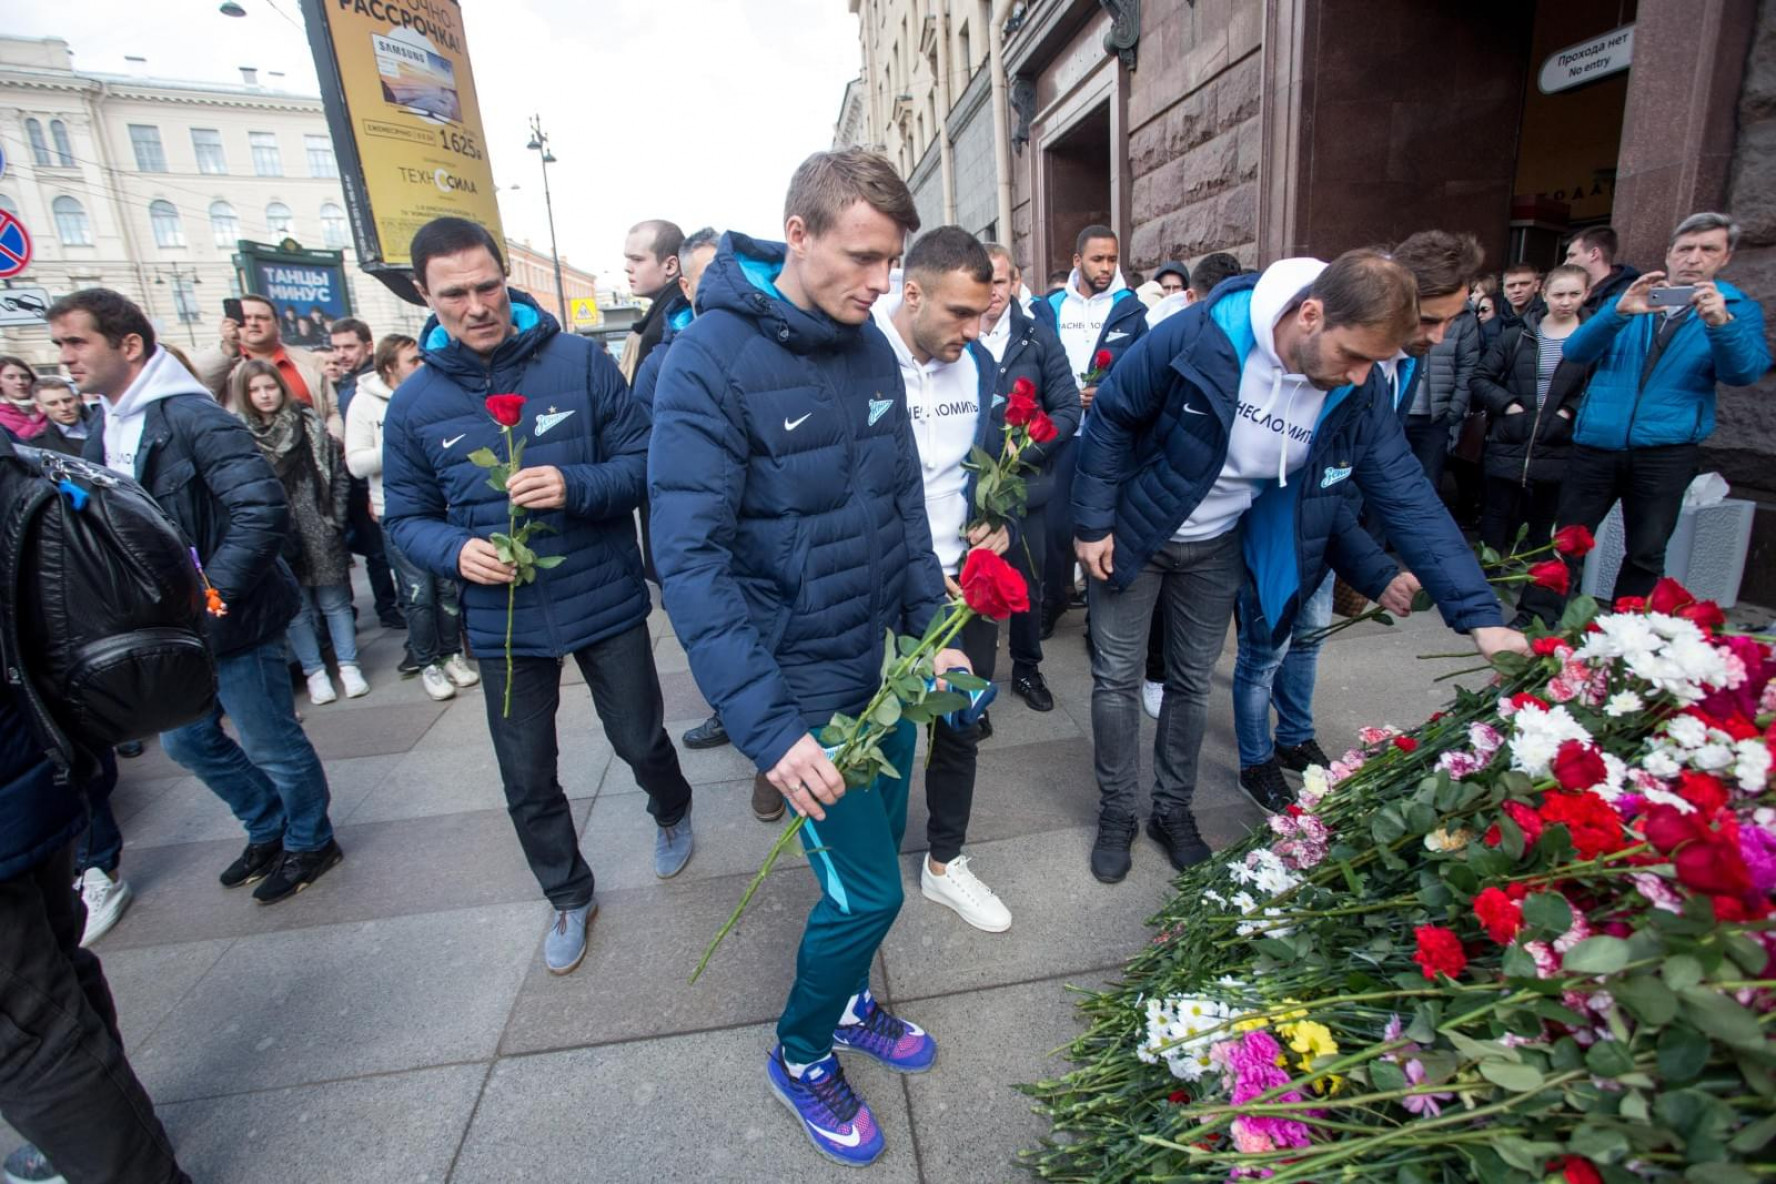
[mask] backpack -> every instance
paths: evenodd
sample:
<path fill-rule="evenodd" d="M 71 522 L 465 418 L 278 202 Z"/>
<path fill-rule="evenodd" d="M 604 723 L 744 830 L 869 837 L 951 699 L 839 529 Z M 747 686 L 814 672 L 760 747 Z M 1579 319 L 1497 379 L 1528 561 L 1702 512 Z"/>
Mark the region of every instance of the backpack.
<path fill-rule="evenodd" d="M 79 458 L 0 442 L 0 647 L 7 681 L 26 703 L 57 767 L 66 772 L 108 746 L 189 724 L 214 709 L 217 687 L 215 666 L 204 633 L 205 589 L 189 542 L 148 493 L 133 480 Z"/>

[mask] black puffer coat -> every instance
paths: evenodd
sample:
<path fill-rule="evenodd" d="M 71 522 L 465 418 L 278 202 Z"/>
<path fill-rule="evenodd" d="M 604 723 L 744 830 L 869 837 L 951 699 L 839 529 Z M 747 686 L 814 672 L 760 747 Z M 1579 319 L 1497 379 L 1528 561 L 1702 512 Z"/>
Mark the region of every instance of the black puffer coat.
<path fill-rule="evenodd" d="M 1485 473 L 1490 477 L 1522 481 L 1560 481 L 1571 452 L 1573 425 L 1592 368 L 1563 360 L 1555 371 L 1546 399 L 1538 410 L 1536 397 L 1540 316 L 1534 316 L 1525 323 L 1505 330 L 1478 367 L 1471 382 L 1473 399 L 1492 415 L 1485 452 Z M 1506 414 L 1506 409 L 1515 403 L 1525 409 L 1521 414 Z"/>

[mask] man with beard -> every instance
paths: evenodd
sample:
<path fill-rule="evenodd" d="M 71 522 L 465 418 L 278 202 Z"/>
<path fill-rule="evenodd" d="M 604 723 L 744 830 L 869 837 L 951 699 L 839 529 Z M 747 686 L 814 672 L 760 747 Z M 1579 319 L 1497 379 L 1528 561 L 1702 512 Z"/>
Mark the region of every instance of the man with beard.
<path fill-rule="evenodd" d="M 1328 265 L 1313 259 L 1284 259 L 1249 281 L 1223 283 L 1213 299 L 1172 317 L 1135 347 L 1105 383 L 1081 440 L 1073 509 L 1079 558 L 1090 579 L 1094 755 L 1101 800 L 1092 871 L 1104 883 L 1125 878 L 1136 828 L 1140 686 L 1150 619 L 1157 603 L 1167 615 L 1166 690 L 1155 743 L 1156 780 L 1148 831 L 1180 870 L 1210 857 L 1191 810 L 1210 679 L 1239 590 L 1249 570 L 1263 618 L 1280 639 L 1332 565 L 1367 596 L 1409 601 L 1418 584 L 1395 569 L 1365 533 L 1351 529 L 1357 490 L 1371 503 L 1453 628 L 1471 632 L 1482 655 L 1528 650 L 1522 635 L 1504 628 L 1496 599 L 1471 552 L 1413 458 L 1377 366 L 1413 336 L 1420 317 L 1412 275 L 1377 251 L 1352 251 Z"/>

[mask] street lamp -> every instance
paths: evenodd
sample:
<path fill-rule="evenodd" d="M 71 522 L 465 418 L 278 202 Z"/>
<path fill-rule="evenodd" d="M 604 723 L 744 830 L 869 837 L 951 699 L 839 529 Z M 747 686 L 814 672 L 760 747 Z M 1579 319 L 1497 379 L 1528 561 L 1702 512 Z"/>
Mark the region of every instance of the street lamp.
<path fill-rule="evenodd" d="M 551 243 L 551 251 L 557 291 L 559 320 L 564 329 L 569 323 L 561 263 L 556 244 L 556 239 L 547 169 L 556 159 L 549 147 L 548 135 L 541 128 L 540 115 L 533 115 L 531 122 L 531 137 L 526 149 L 539 151 L 541 160 L 545 199 Z"/>
<path fill-rule="evenodd" d="M 176 317 L 185 324 L 191 346 L 195 348 L 195 334 L 192 326 L 197 318 L 195 314 L 188 317 L 180 297 L 183 290 L 180 286 L 188 277 L 192 288 L 202 283 L 194 264 L 189 270 L 189 275 L 177 264 L 164 266 L 156 266 L 156 286 L 164 286 L 167 282 L 165 273 L 170 272 L 173 278 L 174 292 L 173 300 Z"/>

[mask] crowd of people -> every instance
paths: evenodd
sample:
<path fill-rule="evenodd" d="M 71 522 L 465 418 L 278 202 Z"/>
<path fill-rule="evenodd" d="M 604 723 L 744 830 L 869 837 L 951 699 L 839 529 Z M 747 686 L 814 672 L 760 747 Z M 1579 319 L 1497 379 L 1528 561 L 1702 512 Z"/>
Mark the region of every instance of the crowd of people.
<path fill-rule="evenodd" d="M 1006 555 L 1024 574 L 1030 607 L 1007 622 L 1011 692 L 1036 713 L 1054 710 L 1042 648 L 1065 612 L 1086 610 L 1098 824 L 1088 870 L 1106 884 L 1128 875 L 1140 824 L 1178 870 L 1210 857 L 1193 811 L 1214 666 L 1236 624 L 1235 717 L 1242 789 L 1267 812 L 1290 806 L 1293 773 L 1326 762 L 1312 724 L 1315 668 L 1337 578 L 1401 616 L 1423 592 L 1484 657 L 1529 652 L 1524 628 L 1561 610 L 1549 591 L 1502 608 L 1440 487 L 1449 459 L 1473 467 L 1482 537 L 1497 548 L 1574 523 L 1594 528 L 1618 497 L 1627 515 L 1628 557 L 1616 591 L 1645 594 L 1713 419 L 1715 382 L 1752 382 L 1769 367 L 1759 306 L 1721 278 L 1739 233 L 1728 217 L 1697 213 L 1675 228 L 1663 271 L 1616 264 L 1614 234 L 1588 230 L 1547 274 L 1515 264 L 1493 283 L 1473 235 L 1431 228 L 1390 246 L 1248 268 L 1224 253 L 1130 277 L 1109 226 L 1079 228 L 1071 268 L 1033 295 L 1011 250 L 952 226 L 921 230 L 911 193 L 881 157 L 852 151 L 815 154 L 791 178 L 781 241 L 642 221 L 623 244 L 632 286 L 653 303 L 617 361 L 508 283 L 500 243 L 473 221 L 437 218 L 411 241 L 413 279 L 433 314 L 417 340 L 338 319 L 325 360 L 285 342 L 274 306 L 250 295 L 215 347 L 187 361 L 122 294 L 88 288 L 48 312 L 65 377 L 0 357 L 0 476 L 52 449 L 137 480 L 179 528 L 227 610 L 205 622 L 219 681 L 215 708 L 159 741 L 239 818 L 246 843 L 218 880 L 268 905 L 292 899 L 340 862 L 325 770 L 302 726 L 294 686 L 316 706 L 366 693 L 349 575 L 361 555 L 381 625 L 406 630 L 404 669 L 440 701 L 478 683 L 514 831 L 550 910 L 541 950 L 549 973 L 571 974 L 584 960 L 599 899 L 558 774 L 556 719 L 565 660 L 580 668 L 611 747 L 645 792 L 656 876 L 676 876 L 694 856 L 693 794 L 669 735 L 647 624 L 655 583 L 712 715 L 681 738 L 687 748 L 733 744 L 757 767 L 752 810 L 766 822 L 793 808 L 818 886 L 764 1078 L 820 1153 L 845 1164 L 871 1163 L 884 1137 L 837 1054 L 862 1054 L 908 1074 L 933 1064 L 936 1038 L 871 995 L 870 965 L 904 901 L 899 862 L 917 733 L 904 719 L 881 748 L 895 771 L 851 792 L 815 733 L 835 712 L 855 713 L 877 688 L 885 633 L 918 635 L 953 603 L 971 551 Z M 0 1015 L 43 1019 L 28 1050 L 0 1050 L 0 1110 L 33 1143 L 8 1162 L 13 1178 L 163 1182 L 186 1178 L 126 1058 L 92 941 L 117 921 L 132 894 L 116 873 L 123 839 L 105 801 L 114 772 L 71 787 L 56 775 L 11 691 L 0 687 L 0 914 L 18 970 L 0 978 Z M 924 783 L 930 811 L 920 893 L 985 934 L 1008 930 L 1014 916 L 967 854 L 977 761 L 992 713 L 971 710 L 935 722 Z M 1033 399 L 1055 431 L 1029 450 L 1026 512 L 1006 522 L 976 513 L 974 449 L 997 452 L 1014 401 Z M 998 625 L 976 618 L 935 668 L 995 676 Z M 1157 718 L 1152 787 L 1138 786 L 1142 711 Z"/>

